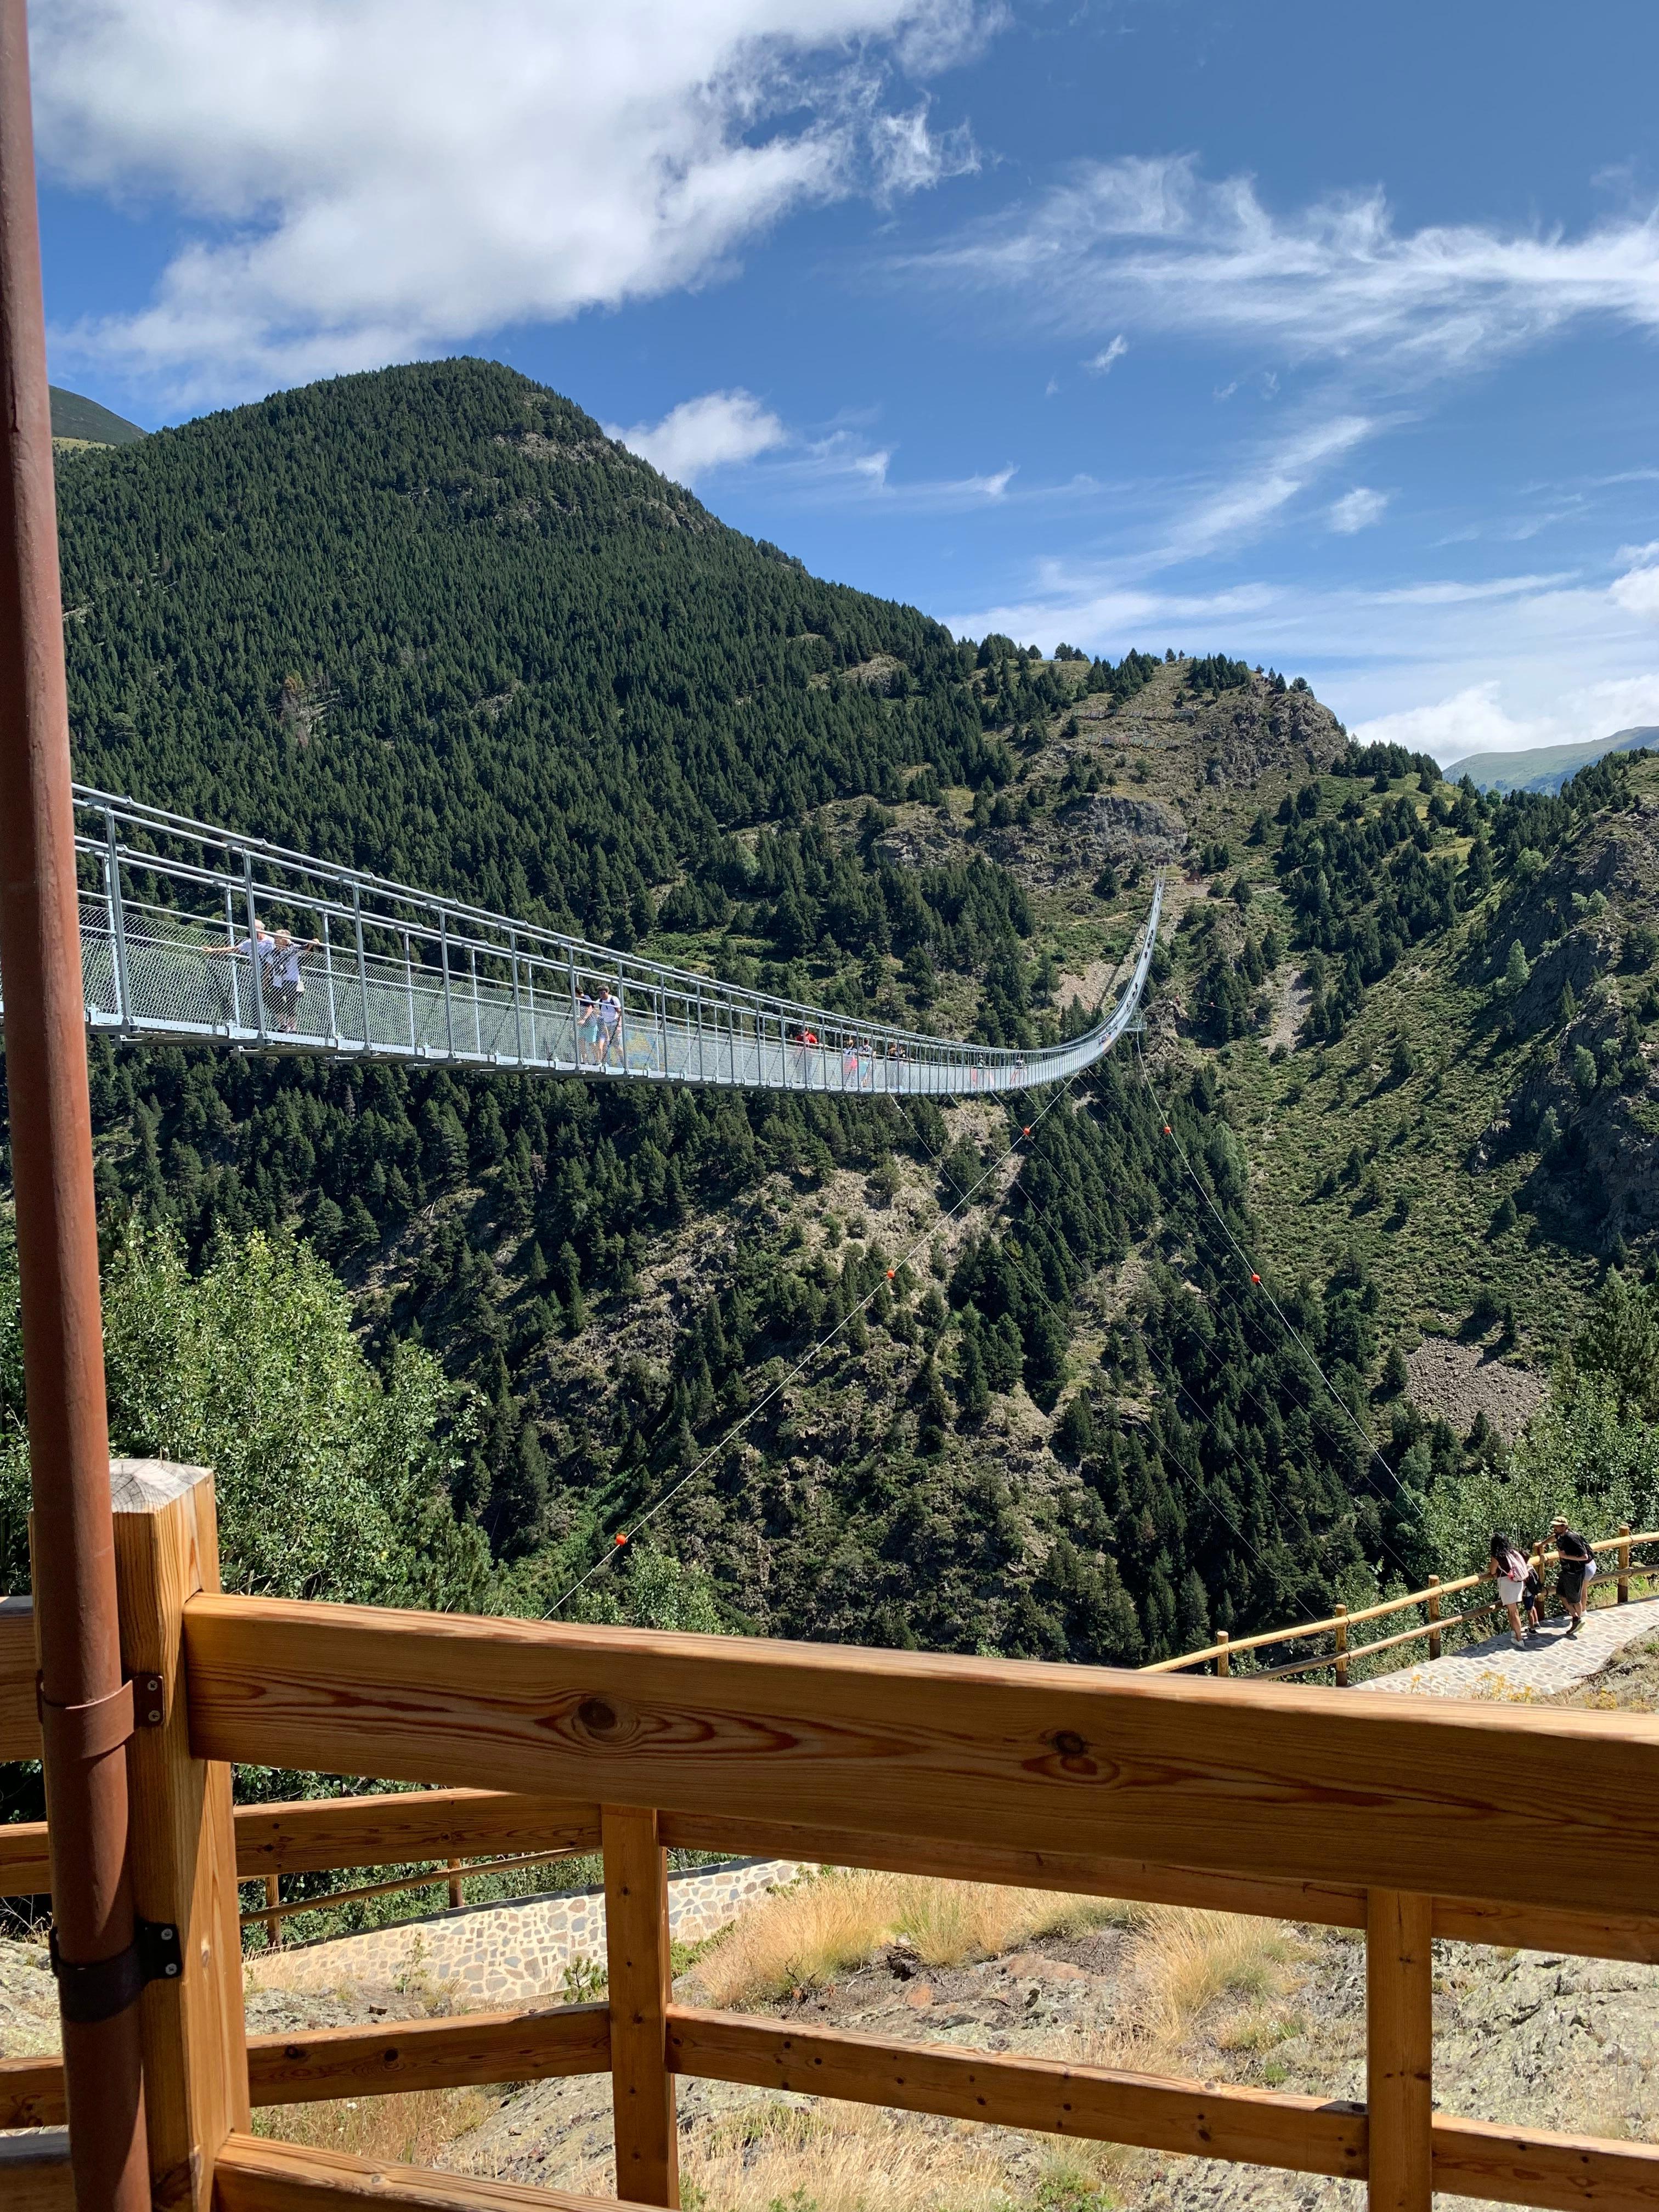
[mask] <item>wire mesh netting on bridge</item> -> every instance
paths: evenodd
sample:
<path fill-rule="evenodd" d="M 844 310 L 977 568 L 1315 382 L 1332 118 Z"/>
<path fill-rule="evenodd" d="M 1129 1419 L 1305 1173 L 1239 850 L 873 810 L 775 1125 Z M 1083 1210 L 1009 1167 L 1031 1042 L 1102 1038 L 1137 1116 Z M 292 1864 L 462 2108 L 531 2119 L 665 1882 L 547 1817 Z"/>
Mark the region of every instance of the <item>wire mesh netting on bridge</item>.
<path fill-rule="evenodd" d="M 1111 1012 L 1084 1036 L 1027 1051 L 969 1044 L 848 1018 L 569 938 L 102 793 L 76 787 L 83 977 L 88 1024 L 121 1036 L 506 1068 L 562 1075 L 829 1092 L 958 1096 L 1020 1091 L 1064 1080 L 1096 1061 L 1133 1023 L 1155 947 L 1163 889 L 1157 884 L 1129 981 Z"/>

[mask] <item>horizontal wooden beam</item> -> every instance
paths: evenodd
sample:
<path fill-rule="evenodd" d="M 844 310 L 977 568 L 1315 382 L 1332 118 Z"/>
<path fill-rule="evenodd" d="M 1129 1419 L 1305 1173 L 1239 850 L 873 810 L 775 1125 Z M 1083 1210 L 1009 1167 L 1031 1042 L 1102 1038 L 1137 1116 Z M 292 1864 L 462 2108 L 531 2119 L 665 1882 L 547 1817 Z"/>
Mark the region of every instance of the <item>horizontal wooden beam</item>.
<path fill-rule="evenodd" d="M 858 2033 L 791 2027 L 746 2015 L 672 2006 L 666 2031 L 670 2065 L 681 2074 L 1090 2139 L 1363 2180 L 1367 2166 L 1367 2124 L 1363 2106 L 1261 2090 L 1230 2087 L 935 2045 L 904 2045 Z"/>
<path fill-rule="evenodd" d="M 506 1854 L 597 1850 L 600 1843 L 598 1806 L 490 1790 L 435 1789 L 240 1807 L 234 1814 L 238 1873 L 245 1880 L 271 1875 Z M 45 1823 L 0 1825 L 0 1897 L 50 1893 L 50 1873 Z"/>
<path fill-rule="evenodd" d="M 240 1876 L 376 1866 L 433 1859 L 520 1854 L 558 1850 L 599 1850 L 599 1804 L 486 1790 L 451 1789 L 398 1792 L 239 1807 L 235 1815 L 237 1865 Z"/>
<path fill-rule="evenodd" d="M 262 2035 L 247 2038 L 251 2103 L 256 2106 L 289 2105 L 345 2097 L 541 2079 L 606 2071 L 610 2065 L 609 2007 L 603 2002 L 329 2029 L 298 2036 Z M 0 2129 L 52 2126 L 65 2119 L 62 2063 L 56 2055 L 0 2060 Z"/>
<path fill-rule="evenodd" d="M 1659 1829 L 1659 1717 L 1394 1698 L 1044 1664 L 203 1595 L 185 1613 L 192 1746 L 198 1756 L 434 1781 L 763 1820 L 786 1804 L 805 1825 L 1159 1862 L 1254 1877 L 1263 1865 L 1290 1880 L 1490 1897 L 1504 1903 L 1638 1915 L 1649 1908 Z M 1516 1771 L 1595 1766 L 1595 1790 L 1558 1793 L 1534 1809 L 1524 1853 L 1507 1849 Z"/>
<path fill-rule="evenodd" d="M 0 1898 L 50 1894 L 51 1879 L 46 1826 L 44 1822 L 0 1824 Z"/>
<path fill-rule="evenodd" d="M 1434 1937 L 1516 1949 L 1659 1964 L 1659 1917 L 1634 1914 L 1593 1914 L 1510 1905 L 1465 1899 L 1437 1898 L 1433 1904 L 1432 1925 Z"/>
<path fill-rule="evenodd" d="M 610 2068 L 610 2016 L 607 2004 L 595 2003 L 412 2021 L 385 2022 L 374 2028 L 338 2027 L 295 2037 L 249 2037 L 250 2097 L 254 2106 L 279 2106 L 349 2096 L 544 2079 L 603 2072 Z"/>
<path fill-rule="evenodd" d="M 66 2131 L 56 2129 L 48 2134 L 0 2141 L 0 2202 L 8 2212 L 76 2212 Z"/>
<path fill-rule="evenodd" d="M 35 1760 L 40 1757 L 40 1735 L 36 1699 L 37 1662 L 32 1599 L 26 1596 L 0 1597 L 0 1761 Z"/>
<path fill-rule="evenodd" d="M 0 2059 L 0 2130 L 48 2128 L 64 2126 L 67 2118 L 61 2057 L 54 2054 Z"/>
<path fill-rule="evenodd" d="M 1060 1891 L 1101 1898 L 1190 1906 L 1319 1924 L 1363 1927 L 1365 1921 L 1364 1893 L 1358 1888 L 1310 1881 L 1281 1881 L 1056 1850 L 1023 1851 L 951 1840 L 929 1841 L 855 1832 L 848 1829 L 702 1814 L 665 1813 L 659 1820 L 663 1840 L 672 1847 L 887 1870 L 940 1879 Z"/>
<path fill-rule="evenodd" d="M 617 2200 L 363 2160 L 343 2153 L 231 2135 L 215 2160 L 215 2212 L 364 2212 L 364 2208 L 410 2208 L 410 2212 L 644 2212 Z"/>
<path fill-rule="evenodd" d="M 1331 1883 L 1280 1881 L 1060 1851 L 1018 1851 L 962 1843 L 859 1834 L 848 1829 L 702 1814 L 665 1814 L 660 1823 L 665 1842 L 673 1847 L 848 1866 L 860 1865 L 927 1876 L 1243 1913 L 1322 1925 L 1363 1927 L 1365 1917 L 1363 1890 Z M 238 1870 L 245 1876 L 459 1856 L 550 1834 L 564 1847 L 598 1848 L 598 1808 L 507 1792 L 438 1790 L 237 1808 Z M 1659 1965 L 1659 1915 L 1577 1913 L 1443 1896 L 1434 1902 L 1434 1935 L 1441 1939 Z M 0 1826 L 0 1896 L 48 1893 L 51 1886 L 44 1823 Z"/>
<path fill-rule="evenodd" d="M 1431 2122 L 1434 2191 L 1501 2203 L 1546 2208 L 1546 2212 L 1659 2212 L 1659 2146 L 1600 2140 L 1526 2129 L 1515 2129 L 1437 2113 Z"/>
<path fill-rule="evenodd" d="M 676 2007 L 669 2014 L 670 2063 L 682 2074 L 1188 2154 L 1364 2179 L 1369 2162 L 1367 2122 L 1364 2106 L 927 2045 L 909 2046 L 869 2037 Z M 1659 2147 L 1587 2138 L 1436 2114 L 1432 2123 L 1434 2190 L 1560 2212 L 1659 2212 Z"/>

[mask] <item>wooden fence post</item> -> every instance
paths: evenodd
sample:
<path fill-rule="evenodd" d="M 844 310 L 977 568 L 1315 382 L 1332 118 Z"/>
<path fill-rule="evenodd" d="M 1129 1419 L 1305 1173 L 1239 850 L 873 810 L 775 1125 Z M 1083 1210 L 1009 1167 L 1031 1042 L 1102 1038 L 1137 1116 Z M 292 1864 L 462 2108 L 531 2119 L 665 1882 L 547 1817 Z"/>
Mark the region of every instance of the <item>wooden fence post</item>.
<path fill-rule="evenodd" d="M 1629 1602 L 1629 1582 L 1632 1561 L 1631 1530 L 1628 1522 L 1620 1524 L 1619 1532 L 1620 1540 L 1618 1558 L 1617 1602 L 1621 1605 Z"/>
<path fill-rule="evenodd" d="M 1347 1608 L 1346 1604 L 1338 1603 L 1334 1607 L 1335 1648 L 1335 1680 L 1338 1686 L 1346 1686 L 1348 1680 L 1348 1626 L 1346 1619 Z"/>
<path fill-rule="evenodd" d="M 279 1875 L 268 1873 L 264 1882 L 266 1905 L 274 1909 L 262 1920 L 269 1948 L 279 1948 L 283 1942 L 281 1919 L 276 1910 L 281 1902 Z"/>
<path fill-rule="evenodd" d="M 1222 1648 L 1216 1653 L 1215 1671 L 1218 1677 L 1226 1677 L 1230 1675 L 1229 1632 L 1222 1631 L 1218 1632 L 1216 1641 Z"/>
<path fill-rule="evenodd" d="M 211 1472 L 158 1462 L 115 1461 L 111 1472 L 122 1662 L 134 1679 L 136 1728 L 129 1744 L 130 1850 L 136 1911 L 142 1920 L 178 1936 L 177 1972 L 149 1982 L 139 2000 L 152 2195 L 155 2206 L 210 2212 L 215 2157 L 228 2134 L 250 2126 L 230 1767 L 192 1757 L 182 1644 L 183 1608 L 191 1596 L 221 1587 Z"/>
<path fill-rule="evenodd" d="M 605 1807 L 601 1814 L 605 1896 L 617 2193 L 622 2198 L 671 2209 L 679 2204 L 675 2083 L 666 2064 L 666 2017 L 671 1979 L 667 1910 L 666 1853 L 659 1838 L 657 1814 L 649 1808 Z"/>
<path fill-rule="evenodd" d="M 461 1862 L 458 1857 L 447 1860 L 448 1902 L 451 1909 L 459 1909 L 464 1904 L 463 1878 L 460 1872 Z"/>
<path fill-rule="evenodd" d="M 1428 1592 L 1425 1601 L 1426 1619 L 1431 1625 L 1428 1638 L 1428 1655 L 1431 1661 L 1439 1659 L 1442 1655 L 1442 1634 L 1437 1625 L 1440 1620 L 1439 1576 L 1431 1574 L 1428 1577 Z"/>
<path fill-rule="evenodd" d="M 1431 2212 L 1432 2178 L 1431 1899 L 1424 1895 L 1376 1889 L 1368 1892 L 1366 1935 L 1367 2087 L 1370 2212 Z"/>

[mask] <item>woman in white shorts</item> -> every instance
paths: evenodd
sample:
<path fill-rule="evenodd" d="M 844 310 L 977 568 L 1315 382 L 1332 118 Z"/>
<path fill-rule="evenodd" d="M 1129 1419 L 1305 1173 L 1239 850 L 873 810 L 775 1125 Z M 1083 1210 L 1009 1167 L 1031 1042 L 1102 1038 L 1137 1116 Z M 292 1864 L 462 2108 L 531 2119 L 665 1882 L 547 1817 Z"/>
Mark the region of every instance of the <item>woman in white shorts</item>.
<path fill-rule="evenodd" d="M 1497 1581 L 1498 1598 L 1507 1613 L 1516 1649 L 1523 1648 L 1525 1640 L 1520 1608 L 1527 1582 L 1528 1563 L 1524 1553 L 1506 1536 L 1495 1531 L 1492 1535 L 1488 1559 L 1482 1575 Z"/>

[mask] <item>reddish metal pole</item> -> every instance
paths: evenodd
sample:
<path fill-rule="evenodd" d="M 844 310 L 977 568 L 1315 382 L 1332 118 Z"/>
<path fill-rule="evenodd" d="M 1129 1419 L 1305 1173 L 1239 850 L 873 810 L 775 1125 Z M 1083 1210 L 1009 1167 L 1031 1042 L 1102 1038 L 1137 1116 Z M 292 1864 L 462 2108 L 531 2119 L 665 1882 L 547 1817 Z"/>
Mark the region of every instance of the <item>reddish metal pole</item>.
<path fill-rule="evenodd" d="M 72 2165 L 79 2212 L 145 2212 L 149 2202 L 127 1835 L 126 1735 L 131 1733 L 131 1692 L 122 1691 L 61 608 L 24 0 L 0 0 L 0 945 L 33 1506 L 33 1561 L 50 1847 Z"/>

